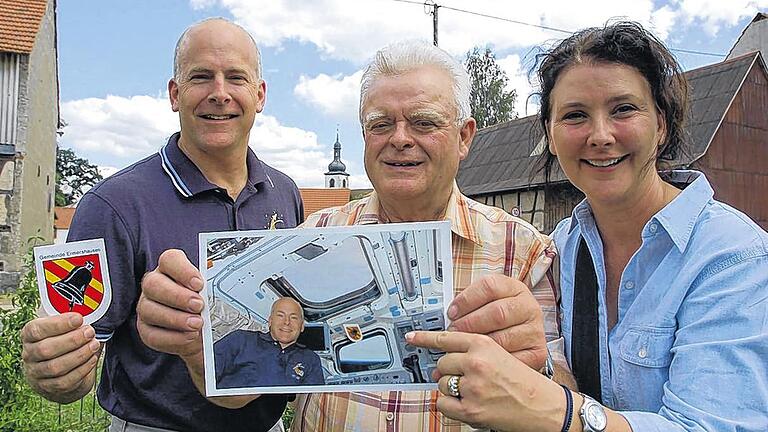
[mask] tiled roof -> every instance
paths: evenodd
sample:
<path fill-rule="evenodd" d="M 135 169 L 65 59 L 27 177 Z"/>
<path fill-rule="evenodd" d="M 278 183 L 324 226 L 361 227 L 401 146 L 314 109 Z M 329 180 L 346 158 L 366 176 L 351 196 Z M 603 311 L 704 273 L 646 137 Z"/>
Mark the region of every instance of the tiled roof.
<path fill-rule="evenodd" d="M 46 10 L 47 4 L 47 0 L 0 0 L 0 51 L 27 54 L 31 53 L 37 33 L 39 29 L 42 18 Z"/>
<path fill-rule="evenodd" d="M 300 188 L 300 192 L 304 205 L 304 216 L 305 218 L 316 211 L 330 207 L 334 207 L 343 205 L 349 202 L 350 198 L 350 189 L 341 188 L 337 189 L 317 188 Z"/>
<path fill-rule="evenodd" d="M 535 116 L 528 116 L 482 129 L 475 136 L 468 155 L 459 167 L 457 182 L 463 193 L 472 196 L 525 188 L 543 183 L 543 175 L 531 176 L 537 157 L 530 155 L 542 137 Z M 759 54 L 754 52 L 734 59 L 685 72 L 690 88 L 691 118 L 687 128 L 691 138 L 689 153 L 675 162 L 673 166 L 686 166 L 704 154 L 729 106 Z M 565 177 L 559 169 L 554 169 L 551 178 L 552 182 L 565 181 Z"/>
<path fill-rule="evenodd" d="M 69 229 L 73 217 L 76 209 L 73 207 L 54 207 L 54 229 Z"/>

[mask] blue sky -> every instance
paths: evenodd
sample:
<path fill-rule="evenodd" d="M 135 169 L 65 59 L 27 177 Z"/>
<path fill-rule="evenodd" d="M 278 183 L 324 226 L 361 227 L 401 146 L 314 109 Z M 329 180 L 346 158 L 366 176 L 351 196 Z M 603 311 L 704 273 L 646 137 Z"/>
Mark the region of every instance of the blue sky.
<path fill-rule="evenodd" d="M 369 187 L 362 164 L 362 140 L 356 115 L 360 70 L 375 50 L 390 42 L 406 38 L 432 39 L 432 17 L 426 14 L 423 5 L 393 0 L 129 0 L 101 1 L 70 0 L 58 2 L 59 71 L 62 115 L 67 124 L 59 145 L 73 149 L 109 174 L 155 152 L 179 126 L 167 100 L 167 81 L 171 75 L 173 47 L 180 33 L 189 25 L 208 16 L 225 16 L 248 28 L 260 45 L 268 91 L 266 108 L 252 129 L 250 144 L 261 159 L 292 176 L 300 187 L 321 187 L 338 127 L 343 148 L 342 158 L 348 167 L 353 188 Z M 768 11 L 768 0 L 677 0 L 665 1 L 565 0 L 509 1 L 487 0 L 441 0 L 440 5 L 528 23 L 569 30 L 599 25 L 616 16 L 641 21 L 672 48 L 726 54 L 757 11 Z M 533 90 L 525 75 L 533 50 L 567 36 L 561 33 L 441 8 L 439 12 L 439 45 L 460 59 L 474 46 L 490 46 L 510 78 L 509 87 L 518 90 L 517 113 L 525 115 L 524 99 Z M 685 70 L 720 61 L 718 57 L 675 52 Z M 536 105 L 528 107 L 527 114 L 535 114 Z"/>

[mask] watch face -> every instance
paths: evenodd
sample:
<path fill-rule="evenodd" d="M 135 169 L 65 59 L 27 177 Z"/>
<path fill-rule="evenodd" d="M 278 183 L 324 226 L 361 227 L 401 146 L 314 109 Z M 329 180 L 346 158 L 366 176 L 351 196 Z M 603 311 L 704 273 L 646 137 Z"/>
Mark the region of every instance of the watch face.
<path fill-rule="evenodd" d="M 591 428 L 597 431 L 602 431 L 606 428 L 607 424 L 607 419 L 604 411 L 600 405 L 595 403 L 596 404 L 590 404 L 586 409 L 585 416 L 587 422 Z"/>

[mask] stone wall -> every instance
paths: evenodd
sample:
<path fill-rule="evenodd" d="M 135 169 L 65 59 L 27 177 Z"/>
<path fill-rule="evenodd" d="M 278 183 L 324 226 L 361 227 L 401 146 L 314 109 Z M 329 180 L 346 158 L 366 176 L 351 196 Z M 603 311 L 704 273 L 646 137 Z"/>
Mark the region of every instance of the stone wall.
<path fill-rule="evenodd" d="M 33 237 L 42 237 L 42 243 L 53 243 L 53 206 L 55 182 L 56 134 L 59 120 L 58 105 L 58 85 L 55 40 L 55 25 L 53 4 L 50 0 L 40 26 L 32 53 L 20 57 L 19 75 L 17 132 L 15 146 L 17 155 L 0 161 L 0 292 L 12 291 L 17 287 L 25 253 L 29 247 L 28 240 Z"/>

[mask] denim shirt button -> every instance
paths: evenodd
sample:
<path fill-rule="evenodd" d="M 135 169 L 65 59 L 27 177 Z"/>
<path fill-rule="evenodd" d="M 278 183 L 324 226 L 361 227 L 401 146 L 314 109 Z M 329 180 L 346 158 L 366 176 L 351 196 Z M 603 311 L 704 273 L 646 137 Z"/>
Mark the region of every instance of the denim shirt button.
<path fill-rule="evenodd" d="M 657 224 L 654 223 L 649 226 L 649 230 L 651 233 L 655 233 L 656 232 L 658 228 Z"/>
<path fill-rule="evenodd" d="M 639 350 L 638 355 L 641 358 L 646 358 L 647 356 L 647 351 L 646 347 L 643 347 Z"/>
<path fill-rule="evenodd" d="M 634 282 L 632 281 L 626 281 L 624 285 L 626 289 L 633 289 L 634 287 Z"/>

